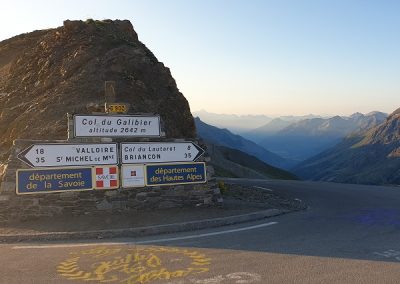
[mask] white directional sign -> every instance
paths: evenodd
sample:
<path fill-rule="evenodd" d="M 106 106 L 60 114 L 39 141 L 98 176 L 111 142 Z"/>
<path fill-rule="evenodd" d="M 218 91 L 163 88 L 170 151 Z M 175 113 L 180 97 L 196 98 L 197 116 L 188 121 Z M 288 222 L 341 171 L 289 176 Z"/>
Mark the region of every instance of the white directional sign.
<path fill-rule="evenodd" d="M 77 137 L 160 137 L 161 132 L 160 129 L 160 117 L 158 116 L 121 115 L 114 115 L 110 116 L 102 115 L 74 115 L 74 136 Z"/>
<path fill-rule="evenodd" d="M 46 167 L 69 166 L 98 165 L 107 165 L 118 164 L 118 156 L 117 143 L 99 144 L 90 143 L 92 144 L 36 144 L 32 145 L 19 154 L 18 158 L 33 167 Z"/>
<path fill-rule="evenodd" d="M 205 151 L 193 142 L 150 142 L 148 143 L 121 143 L 121 163 L 124 164 L 156 163 L 175 162 L 191 162 L 197 160 Z"/>

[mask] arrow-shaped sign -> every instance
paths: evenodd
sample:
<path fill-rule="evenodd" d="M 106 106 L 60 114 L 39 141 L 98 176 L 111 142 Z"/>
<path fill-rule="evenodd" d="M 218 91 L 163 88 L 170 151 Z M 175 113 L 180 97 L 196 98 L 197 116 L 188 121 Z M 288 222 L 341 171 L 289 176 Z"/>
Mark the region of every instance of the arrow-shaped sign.
<path fill-rule="evenodd" d="M 193 142 L 150 142 L 146 143 L 121 143 L 121 164 L 126 164 L 158 163 L 173 162 L 189 162 L 197 160 L 200 156 L 204 154 L 204 150 Z"/>
<path fill-rule="evenodd" d="M 85 165 L 110 165 L 118 163 L 118 158 L 117 143 L 100 143 L 98 144 L 92 143 L 90 144 L 35 144 L 30 146 L 18 155 L 18 158 L 32 167 L 82 166 Z"/>

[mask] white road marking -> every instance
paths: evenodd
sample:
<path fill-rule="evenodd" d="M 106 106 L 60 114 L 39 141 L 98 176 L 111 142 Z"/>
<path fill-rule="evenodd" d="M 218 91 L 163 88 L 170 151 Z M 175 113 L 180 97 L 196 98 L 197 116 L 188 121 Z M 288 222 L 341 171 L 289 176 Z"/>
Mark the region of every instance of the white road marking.
<path fill-rule="evenodd" d="M 243 283 L 241 284 L 260 282 L 262 278 L 259 274 L 255 273 L 243 272 L 236 272 L 225 275 L 226 276 L 220 275 L 211 278 L 203 279 L 189 279 L 190 282 L 196 284 L 209 284 L 230 283 Z M 170 284 L 176 284 L 171 282 L 170 282 Z"/>
<path fill-rule="evenodd" d="M 254 188 L 262 189 L 268 191 L 273 192 L 273 190 L 271 189 L 258 186 L 254 186 Z"/>
<path fill-rule="evenodd" d="M 227 230 L 201 234 L 176 237 L 143 241 L 132 242 L 128 242 L 100 243 L 76 244 L 71 244 L 49 245 L 33 245 L 19 246 L 15 246 L 11 249 L 37 249 L 58 248 L 81 247 L 95 246 L 104 245 L 133 245 L 148 244 L 152 244 L 164 242 L 168 242 L 181 240 L 194 239 L 199 238 L 219 235 L 238 232 L 256 229 L 273 225 L 277 224 L 279 222 L 271 222 L 267 223 L 240 228 Z"/>
<path fill-rule="evenodd" d="M 398 261 L 400 261 L 400 251 L 398 250 L 388 249 L 390 250 L 388 250 L 381 252 L 374 252 L 372 253 L 381 257 L 396 259 Z"/>
<path fill-rule="evenodd" d="M 125 242 L 117 243 L 109 243 L 103 242 L 105 243 L 96 243 L 76 244 L 70 244 L 50 245 L 33 245 L 19 246 L 15 246 L 11 248 L 16 250 L 23 249 L 39 249 L 56 248 L 85 247 L 96 246 L 107 245 L 111 246 L 118 245 L 125 245 L 130 243 Z M 133 241 L 131 244 L 134 244 Z"/>

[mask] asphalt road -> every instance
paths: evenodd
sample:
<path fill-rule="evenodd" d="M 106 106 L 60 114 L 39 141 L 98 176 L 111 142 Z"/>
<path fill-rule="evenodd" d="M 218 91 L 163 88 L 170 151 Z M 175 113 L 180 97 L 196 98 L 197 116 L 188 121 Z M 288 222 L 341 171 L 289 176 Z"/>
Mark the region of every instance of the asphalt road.
<path fill-rule="evenodd" d="M 308 210 L 283 215 L 256 222 L 215 229 L 139 239 L 129 239 L 106 241 L 70 242 L 1 245 L 0 250 L 0 283 L 172 283 L 177 284 L 194 283 L 201 284 L 224 283 L 400 283 L 400 187 L 381 187 L 309 182 L 240 180 L 230 180 L 243 184 L 255 185 L 292 198 L 299 198 L 309 205 Z"/>

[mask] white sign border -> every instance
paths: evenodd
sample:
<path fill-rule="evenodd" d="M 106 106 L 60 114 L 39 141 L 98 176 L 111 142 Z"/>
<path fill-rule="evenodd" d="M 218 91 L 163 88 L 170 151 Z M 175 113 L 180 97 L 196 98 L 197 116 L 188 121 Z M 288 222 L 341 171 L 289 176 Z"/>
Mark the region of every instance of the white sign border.
<path fill-rule="evenodd" d="M 92 166 L 92 180 L 93 190 L 96 191 L 101 192 L 99 191 L 115 190 L 119 190 L 120 188 L 121 183 L 120 176 L 120 169 L 119 165 L 116 165 L 109 164 L 105 165 L 98 165 Z M 109 168 L 112 167 L 116 167 L 117 171 L 117 186 L 114 186 L 99 188 L 96 186 L 96 168 Z"/>
<path fill-rule="evenodd" d="M 207 167 L 205 162 L 180 162 L 176 163 L 151 163 L 145 164 L 145 179 L 146 187 L 150 187 L 165 186 L 165 187 L 170 186 L 182 185 L 195 184 L 204 184 L 208 183 L 207 174 Z M 190 182 L 180 183 L 162 184 L 148 184 L 147 181 L 148 176 L 147 173 L 147 166 L 153 166 L 172 165 L 179 165 L 182 164 L 203 164 L 204 166 L 204 174 L 205 180 L 202 182 Z"/>
<path fill-rule="evenodd" d="M 34 143 L 27 147 L 17 155 L 17 158 L 25 164 L 32 168 L 36 169 L 41 168 L 53 168 L 74 167 L 91 167 L 95 166 L 114 165 L 120 165 L 120 153 L 119 144 L 121 143 L 115 142 L 106 142 L 96 143 L 92 142 L 84 143 L 85 142 L 77 143 L 42 143 L 38 142 L 40 143 Z M 115 144 L 116 148 L 116 160 L 117 160 L 115 164 L 107 162 L 108 163 L 102 164 L 98 164 L 78 165 L 74 165 L 54 166 L 46 166 L 34 167 L 36 166 L 30 164 L 22 158 L 21 159 L 21 154 L 23 154 L 25 158 L 25 152 L 27 153 L 32 148 L 37 145 L 69 145 L 67 146 L 74 145 L 87 145 L 90 144 L 92 145 L 97 144 L 103 145 L 110 144 Z"/>
<path fill-rule="evenodd" d="M 120 188 L 124 190 L 138 188 L 144 188 L 146 187 L 146 183 L 145 174 L 146 176 L 145 169 L 146 165 L 144 164 L 121 164 L 120 167 L 120 177 L 121 179 Z M 128 166 L 133 166 L 142 167 L 143 171 L 143 186 L 134 186 L 124 187 L 124 181 L 123 183 L 124 177 L 124 167 L 130 167 Z"/>
<path fill-rule="evenodd" d="M 161 120 L 160 115 L 155 114 L 153 115 L 150 114 L 148 115 L 143 114 L 139 115 L 122 115 L 116 114 L 112 115 L 106 114 L 97 114 L 93 115 L 89 114 L 76 114 L 74 115 L 73 116 L 73 134 L 74 138 L 94 138 L 98 137 L 103 138 L 101 137 L 110 138 L 160 138 L 162 137 L 161 132 L 162 134 L 161 127 Z M 157 135 L 136 135 L 132 136 L 126 135 L 107 135 L 89 136 L 77 136 L 76 133 L 76 117 L 78 117 L 79 116 L 87 116 L 108 117 L 132 117 L 130 118 L 139 117 L 156 117 L 158 120 L 158 130 L 159 134 Z"/>
<path fill-rule="evenodd" d="M 94 190 L 93 183 L 93 167 L 89 166 L 81 166 L 83 167 L 76 166 L 73 166 L 69 167 L 39 167 L 27 169 L 17 169 L 16 172 L 16 192 L 15 190 L 16 195 L 23 195 L 42 194 L 56 193 L 75 192 L 92 191 Z M 92 187 L 87 189 L 80 189 L 64 190 L 44 191 L 38 192 L 20 193 L 18 190 L 18 172 L 22 171 L 41 170 L 51 170 L 54 169 L 66 170 L 71 169 L 90 169 L 91 175 Z"/>
<path fill-rule="evenodd" d="M 120 142 L 119 145 L 119 158 L 120 156 L 119 162 L 121 165 L 136 164 L 162 164 L 175 163 L 173 164 L 182 163 L 188 163 L 195 162 L 201 157 L 205 154 L 206 151 L 195 142 L 197 141 L 193 141 L 187 140 L 189 141 L 162 141 L 142 142 Z M 198 148 L 200 155 L 196 156 L 196 159 L 195 159 L 191 161 L 175 161 L 155 162 L 150 162 L 136 163 L 128 162 L 124 163 L 123 154 L 123 144 L 130 144 L 128 145 L 137 144 L 156 144 L 158 143 L 172 143 L 176 144 L 181 143 L 192 143 L 197 148 Z"/>

